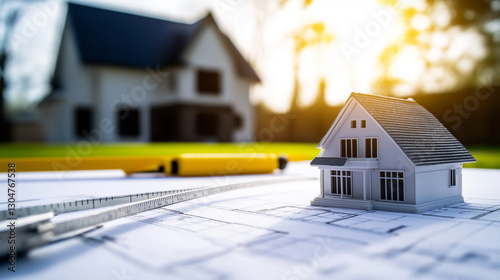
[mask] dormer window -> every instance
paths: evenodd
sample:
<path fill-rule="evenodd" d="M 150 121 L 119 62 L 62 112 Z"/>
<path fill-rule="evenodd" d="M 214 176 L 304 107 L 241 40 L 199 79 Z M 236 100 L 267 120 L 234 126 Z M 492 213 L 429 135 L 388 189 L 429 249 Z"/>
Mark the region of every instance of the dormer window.
<path fill-rule="evenodd" d="M 351 123 L 351 128 L 356 128 L 356 120 L 352 120 Z"/>

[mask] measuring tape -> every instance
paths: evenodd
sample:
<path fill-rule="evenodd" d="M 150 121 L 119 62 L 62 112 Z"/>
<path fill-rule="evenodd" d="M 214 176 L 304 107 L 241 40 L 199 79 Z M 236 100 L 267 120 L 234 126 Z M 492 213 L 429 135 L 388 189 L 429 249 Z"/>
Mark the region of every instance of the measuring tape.
<path fill-rule="evenodd" d="M 128 197 L 132 201 L 132 196 L 141 196 L 141 194 L 121 197 L 115 201 L 121 201 L 121 203 L 116 203 L 111 209 L 103 209 L 69 220 L 52 222 L 51 219 L 54 215 L 53 210 L 47 213 L 31 215 L 26 217 L 15 220 L 15 250 L 17 254 L 22 253 L 34 248 L 39 247 L 57 240 L 74 236 L 95 228 L 100 226 L 106 222 L 136 214 L 146 211 L 182 202 L 224 192 L 256 186 L 294 181 L 317 179 L 303 176 L 274 178 L 275 179 L 232 184 L 221 186 L 179 190 L 175 193 L 168 193 L 162 196 L 150 198 L 144 200 L 131 202 L 123 202 L 124 197 Z M 7 220 L 7 226 L 3 225 L 0 229 L 0 257 L 5 257 L 12 251 L 7 240 L 12 233 L 12 229 L 8 225 L 13 220 Z M 81 210 L 90 209 L 84 203 L 80 206 L 70 206 L 66 208 L 58 206 L 58 211 L 67 211 L 65 212 L 78 211 L 72 209 L 76 207 L 81 207 Z M 26 208 L 34 211 L 38 211 L 43 208 L 34 207 Z M 81 200 L 77 202 L 87 201 Z"/>

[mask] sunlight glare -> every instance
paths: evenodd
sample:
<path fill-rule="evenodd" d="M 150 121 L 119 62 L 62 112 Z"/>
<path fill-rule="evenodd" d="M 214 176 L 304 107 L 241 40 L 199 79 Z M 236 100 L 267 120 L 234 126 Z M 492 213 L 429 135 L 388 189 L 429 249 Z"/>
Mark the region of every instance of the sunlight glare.
<path fill-rule="evenodd" d="M 318 84 L 322 76 L 326 79 L 326 100 L 328 104 L 335 105 L 344 102 L 351 92 L 370 92 L 372 83 L 376 77 L 378 58 L 380 54 L 388 44 L 398 39 L 402 33 L 400 25 L 401 10 L 392 10 L 389 6 L 380 4 L 378 0 L 346 1 L 315 0 L 311 6 L 299 14 L 289 11 L 284 15 L 280 15 L 281 21 L 291 23 L 294 28 L 318 22 L 324 22 L 325 32 L 334 36 L 334 41 L 328 45 L 313 45 L 304 49 L 298 58 L 299 64 L 300 97 L 301 105 L 308 105 L 315 100 L 318 90 Z M 279 112 L 283 112 L 287 110 L 284 106 L 285 96 L 291 96 L 292 93 L 285 93 L 285 88 L 281 89 L 280 94 L 266 94 L 263 87 L 253 93 L 257 96 L 256 100 L 262 100 L 272 109 Z M 282 65 L 265 64 L 272 68 L 265 71 L 274 77 L 268 80 L 275 85 L 266 88 L 278 88 L 278 85 L 293 85 L 294 75 L 289 75 L 291 71 L 282 72 Z M 280 29 L 274 27 L 274 32 L 267 32 L 267 37 L 276 43 L 279 38 L 284 39 L 284 26 Z M 357 48 L 357 52 L 347 58 L 342 49 L 343 42 Z M 366 35 L 367 43 L 362 46 L 356 45 L 356 39 L 360 32 Z M 277 55 L 279 51 L 270 51 L 268 59 L 276 60 L 272 56 Z M 386 22 L 381 22 L 380 14 L 384 14 Z M 292 33 L 293 31 L 288 23 L 288 32 Z M 293 86 L 289 90 L 293 92 Z"/>

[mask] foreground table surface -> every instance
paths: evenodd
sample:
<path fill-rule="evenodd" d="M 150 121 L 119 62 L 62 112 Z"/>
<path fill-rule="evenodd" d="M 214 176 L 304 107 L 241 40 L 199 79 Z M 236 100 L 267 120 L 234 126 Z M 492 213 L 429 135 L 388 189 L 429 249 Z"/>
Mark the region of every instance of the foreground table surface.
<path fill-rule="evenodd" d="M 319 180 L 308 180 L 267 185 L 229 192 L 165 207 L 107 223 L 103 227 L 79 236 L 31 251 L 27 256 L 18 258 L 15 273 L 8 271 L 8 263 L 3 262 L 0 268 L 0 279 L 228 279 L 316 279 L 320 278 L 361 279 L 496 279 L 500 273 L 500 170 L 464 169 L 464 203 L 419 214 L 413 214 L 320 207 L 310 207 L 309 202 L 319 193 Z M 272 176 L 288 176 L 302 174 L 316 178 L 317 170 L 305 163 L 292 163 L 284 174 L 245 176 L 222 176 L 191 178 L 159 177 L 152 175 L 126 177 L 121 171 L 96 171 L 53 173 L 18 173 L 17 199 L 20 206 L 24 206 L 86 198 L 226 184 L 268 178 Z M 0 207 L 5 208 L 7 199 L 6 191 L 0 194 Z M 5 186 L 8 176 L 0 176 L 0 183 Z M 64 219 L 77 214 L 65 214 L 56 218 Z"/>

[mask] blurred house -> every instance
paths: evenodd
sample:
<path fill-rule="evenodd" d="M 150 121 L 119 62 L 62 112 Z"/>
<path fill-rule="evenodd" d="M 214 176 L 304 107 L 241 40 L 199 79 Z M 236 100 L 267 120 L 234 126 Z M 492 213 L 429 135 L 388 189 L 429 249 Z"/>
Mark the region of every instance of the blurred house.
<path fill-rule="evenodd" d="M 194 24 L 186 24 L 70 3 L 53 79 L 53 91 L 38 105 L 44 140 L 48 142 L 65 142 L 85 139 L 108 142 L 131 141 L 242 141 L 254 139 L 254 117 L 253 108 L 249 100 L 249 88 L 252 83 L 259 82 L 259 77 L 228 38 L 223 34 L 210 14 Z"/>

